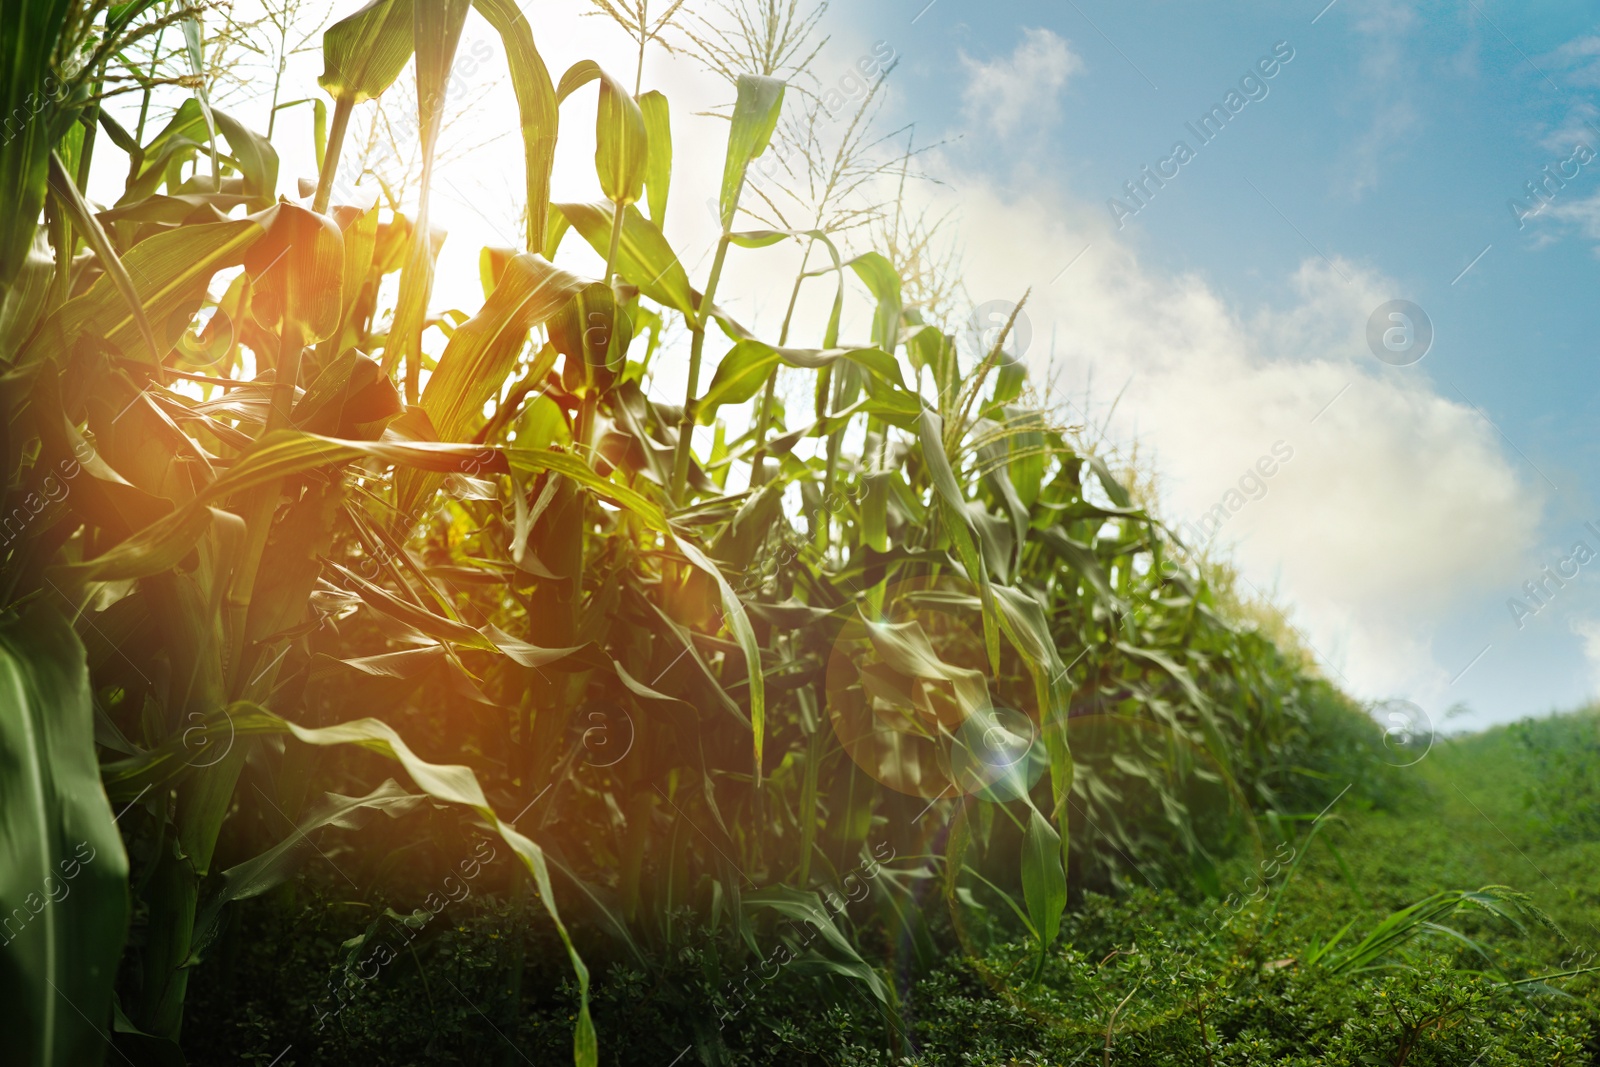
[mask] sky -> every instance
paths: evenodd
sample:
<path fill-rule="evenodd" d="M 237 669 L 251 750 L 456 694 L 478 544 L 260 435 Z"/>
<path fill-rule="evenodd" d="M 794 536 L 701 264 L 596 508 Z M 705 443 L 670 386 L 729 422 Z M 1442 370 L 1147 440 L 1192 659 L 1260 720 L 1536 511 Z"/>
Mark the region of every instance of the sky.
<path fill-rule="evenodd" d="M 897 57 L 881 88 L 880 129 L 914 128 L 922 179 L 906 186 L 912 208 L 948 214 L 967 305 L 985 310 L 1026 293 L 1027 361 L 1062 421 L 1083 425 L 1097 447 L 1155 472 L 1165 519 L 1235 561 L 1247 585 L 1283 605 L 1328 676 L 1360 700 L 1408 700 L 1437 731 L 1468 729 L 1581 704 L 1600 687 L 1600 449 L 1588 430 L 1600 382 L 1594 374 L 1600 259 L 1600 19 L 1577 3 L 1349 1 L 1206 5 L 1098 0 L 874 0 L 833 5 L 822 22 L 827 39 L 809 67 L 818 92 L 858 97 L 857 62 L 872 55 Z M 461 53 L 486 57 L 457 83 L 470 108 L 448 130 L 432 219 L 448 230 L 434 308 L 478 307 L 477 246 L 516 244 L 522 161 L 498 37 L 474 14 Z M 642 82 L 672 100 L 676 171 L 665 233 L 700 283 L 717 233 L 711 212 L 684 190 L 713 190 L 719 182 L 729 88 L 685 57 L 649 52 Z M 590 56 L 626 79 L 634 63 L 628 38 L 577 0 L 542 2 L 534 31 L 552 73 Z M 757 329 L 775 328 L 797 256 L 771 250 L 734 254 L 720 300 Z M 595 199 L 592 92 L 563 105 L 556 199 Z M 282 193 L 313 172 L 308 108 L 281 112 Z M 681 402 L 683 352 L 672 348 L 650 385 L 661 399 Z M 290 61 L 285 98 L 312 93 L 321 62 L 313 52 Z M 854 301 L 845 332 L 865 334 L 865 300 Z M 265 104 L 241 99 L 236 114 L 263 125 Z M 582 269 L 586 253 L 571 236 L 561 254 Z M 821 295 L 802 306 L 802 322 L 820 323 Z"/>
<path fill-rule="evenodd" d="M 1364 700 L 1409 699 L 1445 731 L 1543 713 L 1589 700 L 1600 677 L 1600 598 L 1589 556 L 1600 549 L 1600 475 L 1592 433 L 1600 174 L 1600 32 L 1593 10 L 1577 4 L 1409 3 L 1388 0 L 1216 5 L 1083 1 L 985 3 L 854 4 L 845 18 L 854 43 L 888 40 L 903 58 L 893 77 L 895 118 L 954 141 L 942 161 L 965 219 L 969 286 L 979 299 L 1034 289 L 1028 307 L 1035 339 L 1054 337 L 1063 395 L 1097 425 L 1114 397 L 1108 442 L 1155 463 L 1169 520 L 1198 522 L 1246 478 L 1245 502 L 1220 523 L 1214 545 L 1232 553 L 1248 582 L 1284 602 L 1329 675 Z M 1268 478 L 1247 475 L 1276 446 L 1293 454 Z M 1409 301 L 1411 324 L 1388 318 L 1390 301 Z"/>

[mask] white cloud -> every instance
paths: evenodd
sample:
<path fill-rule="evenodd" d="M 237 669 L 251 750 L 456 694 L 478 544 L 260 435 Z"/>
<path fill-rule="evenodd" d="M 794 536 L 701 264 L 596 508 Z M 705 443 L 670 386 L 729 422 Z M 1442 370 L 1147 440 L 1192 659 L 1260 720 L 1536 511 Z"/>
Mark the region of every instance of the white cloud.
<path fill-rule="evenodd" d="M 1348 155 L 1346 164 L 1350 195 L 1357 198 L 1378 185 L 1384 174 L 1384 165 L 1396 154 L 1396 150 L 1420 123 L 1416 109 L 1409 102 L 1398 100 L 1385 103 L 1375 110 L 1370 124 Z"/>
<path fill-rule="evenodd" d="M 1585 239 L 1600 242 L 1600 192 L 1586 198 L 1557 204 L 1546 209 L 1552 219 L 1576 228 Z M 1600 255 L 1600 246 L 1595 251 Z"/>
<path fill-rule="evenodd" d="M 1550 64 L 1564 72 L 1565 78 L 1570 84 L 1583 87 L 1600 86 L 1600 35 L 1585 35 L 1567 42 L 1552 52 L 1546 59 Z"/>
<path fill-rule="evenodd" d="M 1420 23 L 1416 13 L 1408 3 L 1376 0 L 1355 7 L 1354 28 L 1365 41 L 1360 54 L 1359 77 L 1351 87 L 1350 105 L 1371 116 L 1363 133 L 1342 155 L 1334 174 L 1345 194 L 1357 199 L 1376 186 L 1390 173 L 1409 136 L 1419 123 L 1418 113 L 1409 98 L 1409 69 L 1414 60 L 1407 48 L 1410 33 Z"/>
<path fill-rule="evenodd" d="M 1039 128 L 1052 120 L 1056 113 L 1059 93 L 1071 76 L 1083 69 L 1083 61 L 1071 48 L 1067 41 L 1046 28 L 1024 28 L 1022 40 L 1010 56 L 984 62 L 963 54 L 960 59 L 969 78 L 963 97 L 967 117 L 1003 137 L 1009 136 L 1026 120 L 1030 127 Z"/>
<path fill-rule="evenodd" d="M 1560 159 L 1565 159 L 1572 154 L 1578 145 L 1594 146 L 1596 141 L 1596 123 L 1600 118 L 1600 110 L 1588 101 L 1572 101 L 1563 119 L 1539 142 L 1542 147 Z"/>
<path fill-rule="evenodd" d="M 1054 358 L 1071 422 L 1083 422 L 1083 384 L 1090 376 L 1121 396 L 1111 428 L 1111 439 L 1153 457 L 1161 478 L 1165 514 L 1173 522 L 1204 515 L 1279 441 L 1294 453 L 1267 482 L 1267 493 L 1232 514 L 1221 531 L 1251 583 L 1280 590 L 1316 648 L 1331 656 L 1354 695 L 1444 701 L 1449 678 L 1461 665 L 1435 662 L 1431 636 L 1467 598 L 1512 585 L 1523 575 L 1543 502 L 1505 456 L 1495 431 L 1470 405 L 1435 391 L 1423 365 L 1397 369 L 1375 361 L 1366 346 L 1365 325 L 1373 309 L 1396 294 L 1389 280 L 1349 262 L 1305 261 L 1294 278 L 1294 299 L 1285 307 L 1245 308 L 1230 304 L 1197 274 L 1168 275 L 1145 266 L 1090 206 L 1065 207 L 1059 192 L 1020 193 L 968 175 L 958 183 L 969 290 L 977 303 L 1034 288 L 1027 310 L 1036 342 L 1029 358 L 1039 373 L 1054 335 Z M 1058 283 L 1051 280 L 1086 244 L 1092 247 Z"/>

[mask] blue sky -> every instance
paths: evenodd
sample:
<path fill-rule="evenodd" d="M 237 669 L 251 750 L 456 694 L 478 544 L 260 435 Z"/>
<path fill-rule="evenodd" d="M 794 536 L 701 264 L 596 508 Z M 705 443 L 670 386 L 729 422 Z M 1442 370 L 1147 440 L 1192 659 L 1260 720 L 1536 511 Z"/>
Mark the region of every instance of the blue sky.
<path fill-rule="evenodd" d="M 1502 720 L 1581 702 L 1595 689 L 1600 609 L 1590 565 L 1518 629 L 1507 603 L 1546 564 L 1556 564 L 1580 538 L 1599 551 L 1600 469 L 1594 435 L 1600 160 L 1575 161 L 1574 148 L 1600 149 L 1600 25 L 1585 4 L 1367 2 L 1206 5 L 1091 1 L 968 3 L 897 0 L 834 10 L 836 35 L 818 71 L 881 38 L 898 51 L 889 118 L 916 122 L 923 135 L 957 137 L 935 164 L 962 199 L 981 188 L 1019 209 L 1072 220 L 1056 252 L 1062 266 L 1087 243 L 1086 260 L 1053 287 L 1044 269 L 1030 282 L 1066 305 L 1105 255 L 1176 303 L 1205 296 L 1234 342 L 1252 347 L 1245 382 L 1343 372 L 1358 384 L 1317 421 L 1300 454 L 1322 458 L 1284 466 L 1296 494 L 1273 492 L 1229 522 L 1248 577 L 1265 588 L 1276 584 L 1334 674 L 1363 696 L 1412 698 L 1438 717 L 1460 701 L 1473 711 L 1452 726 Z M 1172 429 L 1182 405 L 1141 413 L 1137 383 L 1119 406 L 1113 437 L 1155 459 L 1173 517 L 1206 506 L 1230 485 L 1201 458 L 1170 453 L 1255 414 L 1283 388 L 1214 398 L 1188 438 Z M 1366 313 L 1387 298 L 1414 300 L 1432 321 L 1436 338 L 1426 357 L 1411 367 L 1385 366 L 1363 346 Z M 1294 54 L 1208 145 L 1188 128 L 1282 41 Z M 1198 150 L 1120 230 L 1105 203 L 1183 139 Z M 1082 359 L 1112 391 L 1145 375 L 1148 351 Z M 1524 187 L 1548 166 L 1572 177 L 1521 227 L 1508 202 L 1535 203 Z M 1332 524 L 1369 549 L 1308 560 L 1305 544 Z M 1293 506 L 1327 485 L 1342 507 L 1334 517 Z M 1318 316 L 1348 319 L 1345 342 L 1330 344 Z M 1268 449 L 1265 439 L 1217 460 L 1218 472 L 1244 467 L 1235 456 Z M 1392 596 L 1363 585 L 1363 576 L 1396 574 Z M 1389 447 L 1373 447 L 1373 435 L 1398 435 Z"/>

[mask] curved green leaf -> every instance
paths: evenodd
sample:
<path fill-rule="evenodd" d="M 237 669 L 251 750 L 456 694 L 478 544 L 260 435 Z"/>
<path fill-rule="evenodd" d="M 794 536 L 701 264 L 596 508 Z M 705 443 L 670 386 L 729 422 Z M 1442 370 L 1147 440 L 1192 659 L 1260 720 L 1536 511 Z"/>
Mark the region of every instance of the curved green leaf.
<path fill-rule="evenodd" d="M 644 119 L 648 142 L 645 178 L 650 219 L 659 227 L 664 226 L 672 168 L 672 142 L 668 99 L 658 91 L 653 90 L 638 96 L 638 103 Z"/>
<path fill-rule="evenodd" d="M 0 626 L 0 857 L 0 1028 L 4 1029 L 8 1061 L 51 1067 L 101 1062 L 111 1018 L 112 986 L 126 931 L 128 862 L 99 775 L 95 755 L 90 685 L 83 647 L 70 626 L 53 608 L 38 603 L 24 616 Z"/>
<path fill-rule="evenodd" d="M 483 405 L 500 391 L 530 330 L 561 310 L 584 288 L 586 281 L 553 265 L 539 255 L 524 252 L 509 260 L 492 294 L 478 313 L 457 328 L 445 350 L 421 400 L 442 440 L 469 440 L 482 418 Z"/>
<path fill-rule="evenodd" d="M 80 231 L 126 304 L 133 317 L 141 335 L 151 352 L 161 351 L 146 317 L 136 289 L 115 249 L 56 153 L 51 152 L 49 186 L 76 229 Z"/>
<path fill-rule="evenodd" d="M 68 581 L 125 580 L 157 574 L 175 565 L 211 526 L 213 518 L 228 515 L 209 506 L 229 497 L 313 468 L 365 457 L 436 473 L 499 474 L 544 471 L 560 473 L 639 517 L 648 527 L 667 533 L 667 518 L 657 505 L 633 489 L 602 476 L 580 458 L 570 453 L 422 442 L 344 440 L 285 429 L 267 434 L 250 453 L 180 509 L 153 523 L 92 560 L 58 566 L 53 572 Z"/>
<path fill-rule="evenodd" d="M 324 73 L 318 79 L 320 86 L 336 99 L 349 98 L 353 104 L 378 97 L 393 84 L 412 57 L 414 46 L 412 0 L 374 0 L 323 32 Z"/>
<path fill-rule="evenodd" d="M 642 215 L 634 205 L 626 207 L 615 268 L 621 276 L 653 301 L 681 312 L 688 318 L 694 319 L 696 304 L 686 270 L 656 225 Z M 608 254 L 615 207 L 608 200 L 589 204 L 563 203 L 556 206 L 602 258 Z"/>
<path fill-rule="evenodd" d="M 516 852 L 535 880 L 540 901 L 565 946 L 579 986 L 580 1004 L 574 1040 L 574 1062 L 577 1067 L 598 1067 L 597 1040 L 588 1005 L 589 972 L 572 941 L 558 909 L 544 854 L 537 844 L 500 819 L 487 800 L 474 772 L 467 766 L 428 763 L 417 756 L 394 729 L 380 720 L 368 718 L 322 728 L 305 728 L 259 709 L 250 716 L 261 721 L 255 725 L 279 728 L 303 743 L 318 746 L 353 745 L 398 761 L 417 786 L 433 798 L 472 809 Z"/>
<path fill-rule="evenodd" d="M 1034 974 L 1042 968 L 1049 948 L 1059 933 L 1061 919 L 1067 900 L 1067 882 L 1061 854 L 1061 840 L 1056 831 L 1038 810 L 1030 804 L 1027 828 L 1024 833 L 1022 849 L 1021 876 L 1025 904 L 1039 943 L 1039 954 Z"/>
<path fill-rule="evenodd" d="M 345 259 L 343 233 L 334 219 L 287 202 L 279 206 L 265 237 L 253 245 L 245 258 L 245 267 L 252 280 L 251 312 L 258 323 L 267 329 L 293 326 L 295 337 L 305 344 L 313 344 L 333 335 L 341 322 L 344 306 Z"/>
<path fill-rule="evenodd" d="M 309 834 L 322 828 L 359 829 L 375 811 L 394 818 L 410 813 L 427 801 L 425 797 L 407 792 L 392 779 L 387 779 L 370 793 L 361 797 L 350 797 L 328 792 L 321 803 L 295 826 L 294 832 L 266 851 L 220 873 L 217 888 L 196 920 L 192 941 L 198 952 L 211 940 L 223 908 L 230 903 L 259 896 L 291 877 L 310 846 Z"/>
<path fill-rule="evenodd" d="M 420 383 L 421 341 L 433 281 L 436 257 L 429 220 L 432 175 L 452 64 L 467 15 L 471 8 L 470 0 L 432 0 L 412 6 L 412 26 L 416 49 L 415 58 L 418 128 L 421 140 L 421 172 L 417 211 L 409 257 L 401 276 L 394 317 L 386 344 L 383 365 L 390 373 L 403 358 L 407 363 L 406 386 L 408 400 L 416 400 Z"/>
<path fill-rule="evenodd" d="M 887 258 L 879 252 L 870 252 L 845 262 L 867 286 L 877 301 L 872 335 L 874 343 L 888 352 L 894 352 L 898 344 L 898 335 L 902 306 L 902 284 L 898 273 Z"/>
<path fill-rule="evenodd" d="M 672 541 L 693 566 L 712 578 L 720 592 L 724 623 L 734 635 L 746 659 L 750 688 L 750 715 L 753 734 L 753 773 L 755 782 L 759 786 L 763 773 L 765 722 L 765 687 L 760 655 L 760 647 L 742 602 L 719 568 L 698 548 L 672 532 Z"/>
<path fill-rule="evenodd" d="M 724 232 L 731 230 L 749 163 L 764 153 L 769 144 L 781 112 L 786 83 L 779 79 L 755 74 L 740 74 L 737 84 L 737 94 L 727 149 L 720 198 L 720 216 Z"/>
<path fill-rule="evenodd" d="M 613 203 L 625 205 L 636 202 L 643 193 L 648 155 L 648 141 L 645 119 L 639 105 L 619 82 L 591 60 L 582 60 L 571 67 L 563 76 L 556 92 L 557 101 L 562 101 L 578 88 L 592 80 L 599 80 L 600 85 L 596 124 L 596 168 L 603 194 Z"/>
<path fill-rule="evenodd" d="M 982 600 L 985 644 L 992 668 L 999 673 L 999 627 L 994 595 L 966 506 L 966 501 L 944 448 L 942 418 L 931 409 L 925 407 L 920 414 L 918 428 L 923 457 L 938 497 L 941 517 L 969 579 L 978 587 Z"/>
<path fill-rule="evenodd" d="M 699 422 L 708 425 L 714 421 L 716 410 L 720 406 L 749 400 L 761 389 L 779 364 L 809 369 L 822 369 L 841 359 L 855 363 L 894 385 L 904 387 L 896 360 L 876 348 L 835 349 L 827 351 L 782 348 L 751 339 L 738 342 L 722 360 L 698 408 Z"/>
<path fill-rule="evenodd" d="M 138 295 L 146 319 L 157 330 L 156 343 L 163 351 L 150 353 L 133 312 L 108 275 L 99 279 L 82 295 L 74 298 L 51 314 L 19 355 L 18 364 L 27 365 L 44 358 L 58 358 L 81 338 L 102 339 L 108 348 L 145 364 L 158 362 L 181 337 L 194 310 L 200 306 L 207 283 L 217 271 L 241 264 L 249 248 L 264 236 L 278 209 L 274 208 L 241 220 L 184 227 L 152 236 L 133 247 L 121 257 Z"/>
<path fill-rule="evenodd" d="M 507 56 L 513 90 L 517 100 L 525 160 L 527 250 L 538 253 L 545 249 L 549 214 L 551 172 L 553 167 L 558 129 L 558 103 L 548 70 L 537 48 L 528 23 L 521 10 L 512 0 L 474 0 L 475 5 L 500 36 Z"/>

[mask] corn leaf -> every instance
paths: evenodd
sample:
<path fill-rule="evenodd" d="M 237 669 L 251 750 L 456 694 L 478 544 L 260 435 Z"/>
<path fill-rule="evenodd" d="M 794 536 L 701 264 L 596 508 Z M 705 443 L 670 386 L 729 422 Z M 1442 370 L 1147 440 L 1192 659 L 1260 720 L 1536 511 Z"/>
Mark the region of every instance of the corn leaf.
<path fill-rule="evenodd" d="M 267 329 L 293 326 L 293 336 L 305 344 L 313 344 L 337 333 L 344 311 L 345 252 L 342 232 L 334 219 L 287 202 L 279 206 L 265 237 L 253 244 L 245 258 L 245 267 L 252 280 L 251 311 L 257 322 Z"/>
<path fill-rule="evenodd" d="M 1049 948 L 1056 939 L 1067 900 L 1067 882 L 1062 860 L 1061 838 L 1047 819 L 1030 802 L 1027 828 L 1023 834 L 1021 873 L 1024 899 L 1031 923 L 1039 943 L 1035 975 L 1042 969 Z"/>
<path fill-rule="evenodd" d="M 9 5 L 0 21 L 0 47 L 6 57 L 6 77 L 0 79 L 0 113 L 11 123 L 24 116 L 15 133 L 8 129 L 4 150 L 0 152 L 0 220 L 0 291 L 11 285 L 29 257 L 47 193 L 49 155 L 75 119 L 81 103 L 62 92 L 54 53 L 64 22 L 75 10 L 70 0 L 39 1 Z"/>
<path fill-rule="evenodd" d="M 100 224 L 85 202 L 74 181 L 67 173 L 58 155 L 51 153 L 49 186 L 76 229 L 80 231 L 131 313 L 141 336 L 152 353 L 161 351 L 148 321 L 133 281 Z"/>
<path fill-rule="evenodd" d="M 897 346 L 902 305 L 901 280 L 896 270 L 885 256 L 877 252 L 869 252 L 846 262 L 871 291 L 877 303 L 873 323 L 873 342 L 886 351 L 893 352 Z"/>
<path fill-rule="evenodd" d="M 796 962 L 797 972 L 812 971 L 841 974 L 864 984 L 878 1001 L 887 1006 L 890 1002 L 890 994 L 881 977 L 866 962 L 855 947 L 840 929 L 816 892 L 783 886 L 774 886 L 748 892 L 741 896 L 740 905 L 749 915 L 769 910 L 795 922 L 807 924 L 831 951 L 831 957 L 825 956 L 818 961 L 820 966 L 806 967 L 803 962 Z"/>
<path fill-rule="evenodd" d="M 472 809 L 513 849 L 533 876 L 540 901 L 565 946 L 579 986 L 580 1004 L 574 1039 L 574 1062 L 577 1067 L 598 1067 L 598 1044 L 589 1009 L 589 972 L 572 941 L 558 909 L 544 854 L 537 844 L 500 819 L 487 800 L 474 772 L 467 766 L 430 763 L 419 758 L 393 728 L 380 720 L 368 718 L 317 729 L 302 727 L 264 711 L 255 711 L 250 717 L 290 734 L 303 743 L 318 746 L 353 745 L 398 761 L 416 785 L 432 798 Z"/>
<path fill-rule="evenodd" d="M 896 360 L 877 348 L 836 349 L 825 351 L 776 347 L 754 339 L 739 341 L 723 359 L 699 405 L 698 418 L 702 424 L 711 425 L 720 406 L 748 401 L 760 391 L 779 364 L 810 369 L 821 369 L 843 359 L 859 365 L 893 385 L 904 387 Z"/>
<path fill-rule="evenodd" d="M 645 218 L 634 205 L 626 208 L 615 268 L 623 278 L 650 299 L 692 318 L 696 315 L 696 304 L 686 271 L 655 223 Z M 602 257 L 608 254 L 615 207 L 608 200 L 589 204 L 565 203 L 557 205 L 564 216 Z"/>
<path fill-rule="evenodd" d="M 1022 590 L 998 584 L 993 590 L 1001 623 L 1010 642 L 1022 656 L 1032 677 L 1044 743 L 1050 766 L 1053 804 L 1052 817 L 1059 828 L 1063 849 L 1068 845 L 1068 802 L 1075 771 L 1067 737 L 1067 728 L 1071 707 L 1071 685 L 1060 657 L 1045 607 L 1034 597 Z"/>
<path fill-rule="evenodd" d="M 421 400 L 442 440 L 467 440 L 479 425 L 483 405 L 501 389 L 530 330 L 561 310 L 584 286 L 586 281 L 554 266 L 540 256 L 525 252 L 509 260 L 492 295 L 480 311 L 456 329 Z"/>
<path fill-rule="evenodd" d="M 323 35 L 324 73 L 317 79 L 322 88 L 335 98 L 357 103 L 378 97 L 392 85 L 413 55 L 413 0 L 373 0 L 367 5 L 331 26 Z"/>
<path fill-rule="evenodd" d="M 785 83 L 779 79 L 755 74 L 740 74 L 737 83 L 737 92 L 728 144 L 719 203 L 721 223 L 724 231 L 732 230 L 738 202 L 749 164 L 764 153 L 769 144 L 781 112 Z"/>
<path fill-rule="evenodd" d="M 62 1067 L 101 1062 L 111 1018 L 112 989 L 128 921 L 127 858 L 99 777 L 93 738 L 93 712 L 84 649 L 73 630 L 55 609 L 38 602 L 26 615 L 0 626 L 0 856 L 0 953 L 0 1021 L 10 1062 Z"/>
<path fill-rule="evenodd" d="M 587 390 L 596 381 L 607 389 L 625 361 L 633 332 L 626 312 L 618 308 L 614 291 L 608 283 L 596 281 L 586 284 L 549 320 L 548 329 L 550 340 L 559 353 L 569 360 L 567 367 L 581 367 Z"/>
<path fill-rule="evenodd" d="M 408 814 L 426 802 L 426 797 L 406 791 L 391 779 L 387 779 L 366 796 L 350 797 L 328 792 L 315 809 L 298 822 L 293 833 L 265 851 L 220 873 L 217 888 L 196 920 L 193 942 L 197 953 L 207 945 L 213 936 L 223 907 L 236 901 L 253 898 L 281 884 L 294 874 L 305 854 L 313 849 L 308 835 L 323 828 L 360 829 L 372 814 L 381 812 L 393 819 Z"/>
<path fill-rule="evenodd" d="M 509 260 L 493 293 L 480 312 L 455 330 L 422 397 L 422 404 L 441 438 L 448 440 L 469 440 L 481 422 L 484 404 L 499 393 L 531 329 L 562 309 L 583 288 L 584 280 L 558 269 L 536 254 L 522 253 Z M 401 512 L 408 515 L 416 501 L 438 484 L 436 478 L 406 472 L 399 480 L 398 502 Z"/>
<path fill-rule="evenodd" d="M 334 207 L 330 213 L 341 229 L 343 249 L 343 268 L 342 277 L 343 297 L 340 332 L 333 336 L 342 339 L 348 331 L 347 324 L 361 293 L 362 287 L 372 269 L 377 249 L 378 209 L 375 204 L 368 209 L 346 206 Z M 347 346 L 341 344 L 329 354 L 336 355 L 342 353 Z"/>
<path fill-rule="evenodd" d="M 412 22 L 416 53 L 418 128 L 421 132 L 422 171 L 410 255 L 402 274 L 396 306 L 383 361 L 385 372 L 392 372 L 402 359 L 407 360 L 407 399 L 415 400 L 420 386 L 421 338 L 432 288 L 435 254 L 429 222 L 429 205 L 434 161 L 441 129 L 450 70 L 471 0 L 432 0 L 412 7 Z"/>
<path fill-rule="evenodd" d="M 551 171 L 553 167 L 558 128 L 558 103 L 548 70 L 535 44 L 529 25 L 520 8 L 510 0 L 474 0 L 475 5 L 501 37 L 509 65 L 512 87 L 517 100 L 525 162 L 527 251 L 540 252 L 545 250 L 549 212 Z"/>
<path fill-rule="evenodd" d="M 765 687 L 759 644 L 742 602 L 719 568 L 699 549 L 673 532 L 671 536 L 674 544 L 693 566 L 709 576 L 716 584 L 720 593 L 724 623 L 734 635 L 745 657 L 750 685 L 750 716 L 753 734 L 753 776 L 758 787 L 762 779 L 765 735 Z"/>
<path fill-rule="evenodd" d="M 919 419 L 919 433 L 924 458 L 938 498 L 941 517 L 969 579 L 977 586 L 982 600 L 985 645 L 992 668 L 999 673 L 999 625 L 994 596 L 967 509 L 965 499 L 945 451 L 942 419 L 933 409 L 924 408 Z"/>
<path fill-rule="evenodd" d="M 175 565 L 223 513 L 209 506 L 231 496 L 313 468 L 366 457 L 437 473 L 505 474 L 515 472 L 549 471 L 562 474 L 639 517 L 647 526 L 665 533 L 669 528 L 661 508 L 633 489 L 598 474 L 580 458 L 569 453 L 392 440 L 353 441 L 288 430 L 266 434 L 252 452 L 178 510 L 148 526 L 92 560 L 60 565 L 53 572 L 63 579 L 112 581 L 151 576 Z"/>
<path fill-rule="evenodd" d="M 645 124 L 648 141 L 648 150 L 645 179 L 650 220 L 660 227 L 664 226 L 672 171 L 672 141 L 668 100 L 661 92 L 652 90 L 641 95 L 638 102 Z"/>
<path fill-rule="evenodd" d="M 599 80 L 600 84 L 596 124 L 596 168 L 602 190 L 607 199 L 616 204 L 625 205 L 635 203 L 642 194 L 645 181 L 648 147 L 645 119 L 638 104 L 621 84 L 593 61 L 583 60 L 571 67 L 563 76 L 556 93 L 558 101 L 564 100 L 578 88 L 592 80 Z"/>
<path fill-rule="evenodd" d="M 154 235 L 130 249 L 121 258 L 136 289 L 146 320 L 156 329 L 159 352 L 150 353 L 133 312 L 108 275 L 99 279 L 83 295 L 73 298 L 47 318 L 18 358 L 24 366 L 45 358 L 58 358 L 81 338 L 101 339 L 110 350 L 147 365 L 161 360 L 179 338 L 202 301 L 205 288 L 215 272 L 242 263 L 247 250 L 265 234 L 277 210 L 273 208 L 245 219 L 187 227 Z"/>

